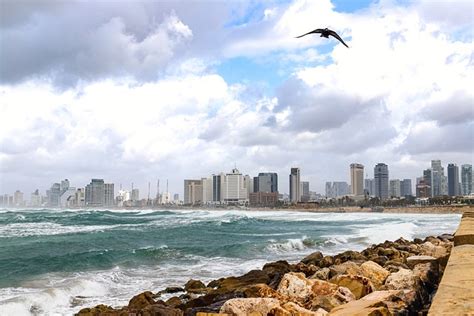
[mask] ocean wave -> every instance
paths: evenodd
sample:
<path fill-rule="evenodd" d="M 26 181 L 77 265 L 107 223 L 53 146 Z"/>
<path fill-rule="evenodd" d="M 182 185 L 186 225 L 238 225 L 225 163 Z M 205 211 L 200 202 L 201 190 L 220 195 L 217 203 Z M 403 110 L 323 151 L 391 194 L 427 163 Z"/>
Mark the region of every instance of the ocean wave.
<path fill-rule="evenodd" d="M 306 236 L 302 236 L 304 237 L 292 239 L 288 239 L 282 242 L 278 242 L 272 239 L 269 240 L 270 244 L 265 247 L 268 251 L 277 253 L 288 252 L 301 251 L 313 247 L 317 244 L 314 240 Z"/>
<path fill-rule="evenodd" d="M 47 222 L 41 223 L 14 223 L 5 225 L 0 227 L 0 238 L 15 237 L 41 236 L 46 235 L 56 235 L 77 233 L 94 232 L 98 232 L 118 227 L 121 225 L 106 225 L 84 226 L 65 226 L 60 224 Z"/>

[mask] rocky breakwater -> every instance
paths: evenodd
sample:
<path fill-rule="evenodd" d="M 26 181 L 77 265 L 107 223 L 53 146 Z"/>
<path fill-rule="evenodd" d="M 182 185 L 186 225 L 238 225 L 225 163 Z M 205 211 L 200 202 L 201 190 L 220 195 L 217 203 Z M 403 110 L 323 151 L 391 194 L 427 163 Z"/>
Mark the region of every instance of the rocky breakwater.
<path fill-rule="evenodd" d="M 277 316 L 302 315 L 404 315 L 426 313 L 445 267 L 452 247 L 452 234 L 409 241 L 401 238 L 393 242 L 387 241 L 381 244 L 374 245 L 360 252 L 348 251 L 332 256 L 325 256 L 320 252 L 312 253 L 296 264 L 280 261 L 265 264 L 261 270 L 253 270 L 242 276 L 222 278 L 206 284 L 198 280 L 190 280 L 182 287 L 167 288 L 157 293 L 145 292 L 132 298 L 127 307 L 117 308 L 103 305 L 82 309 L 77 315 L 83 316 L 96 315 L 202 315 L 273 315 Z M 173 297 L 164 300 L 164 295 Z"/>

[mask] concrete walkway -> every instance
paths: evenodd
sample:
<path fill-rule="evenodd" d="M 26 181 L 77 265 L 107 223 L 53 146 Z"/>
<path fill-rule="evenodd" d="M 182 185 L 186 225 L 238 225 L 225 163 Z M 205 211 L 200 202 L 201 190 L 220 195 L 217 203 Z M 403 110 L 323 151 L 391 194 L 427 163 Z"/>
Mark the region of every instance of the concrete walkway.
<path fill-rule="evenodd" d="M 429 316 L 448 315 L 474 315 L 474 211 L 464 213 L 459 227 L 454 237 L 454 246 L 452 250 L 443 276 L 437 292 L 434 298 L 428 314 Z"/>

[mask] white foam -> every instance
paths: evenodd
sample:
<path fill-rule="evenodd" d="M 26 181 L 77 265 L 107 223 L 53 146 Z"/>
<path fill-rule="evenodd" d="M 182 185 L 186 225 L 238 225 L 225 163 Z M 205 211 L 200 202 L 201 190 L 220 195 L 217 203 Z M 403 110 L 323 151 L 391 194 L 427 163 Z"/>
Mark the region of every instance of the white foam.
<path fill-rule="evenodd" d="M 68 226 L 55 223 L 47 222 L 40 223 L 13 223 L 1 226 L 0 227 L 0 237 L 23 237 L 30 236 L 53 235 L 88 232 L 102 231 L 119 227 L 120 225 L 104 225 L 84 226 L 74 225 Z"/>

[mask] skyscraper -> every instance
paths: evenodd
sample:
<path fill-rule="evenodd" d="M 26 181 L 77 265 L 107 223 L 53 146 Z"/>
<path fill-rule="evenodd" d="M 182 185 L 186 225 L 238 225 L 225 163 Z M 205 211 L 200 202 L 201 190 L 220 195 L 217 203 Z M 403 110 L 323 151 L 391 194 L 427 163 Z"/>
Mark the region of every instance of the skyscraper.
<path fill-rule="evenodd" d="M 254 192 L 278 192 L 278 177 L 277 173 L 270 173 L 266 172 L 268 173 L 259 173 L 258 176 L 254 181 Z M 255 185 L 256 183 L 257 187 L 255 189 Z"/>
<path fill-rule="evenodd" d="M 356 196 L 360 196 L 364 194 L 364 167 L 362 164 L 356 163 L 352 163 L 350 166 L 351 188 L 351 194 L 355 195 Z"/>
<path fill-rule="evenodd" d="M 202 189 L 203 193 L 202 194 L 203 198 L 202 202 L 205 203 L 209 203 L 213 201 L 213 177 L 208 177 L 210 178 L 203 178 L 201 179 L 202 185 Z"/>
<path fill-rule="evenodd" d="M 59 207 L 60 199 L 60 184 L 58 183 L 54 183 L 48 191 L 47 189 L 47 196 L 48 206 L 53 207 Z"/>
<path fill-rule="evenodd" d="M 427 169 L 423 171 L 423 186 L 424 184 L 423 190 L 424 190 L 426 190 L 426 186 L 429 186 L 429 192 L 427 193 L 424 191 L 423 191 L 423 195 L 428 195 L 428 197 L 431 197 L 432 195 L 432 184 L 433 186 L 432 179 L 432 171 L 431 169 Z M 417 192 L 417 197 L 419 197 L 418 193 Z"/>
<path fill-rule="evenodd" d="M 412 184 L 411 179 L 403 179 L 401 182 L 401 196 L 403 197 L 412 196 Z"/>
<path fill-rule="evenodd" d="M 460 192 L 464 195 L 468 195 L 472 193 L 473 193 L 473 182 L 472 169 L 472 165 L 470 164 L 463 164 L 461 167 L 461 182 L 462 192 Z"/>
<path fill-rule="evenodd" d="M 296 203 L 301 201 L 300 182 L 300 169 L 298 168 L 291 168 L 289 178 L 289 180 L 290 202 L 295 203 Z"/>
<path fill-rule="evenodd" d="M 441 160 L 432 160 L 431 163 L 431 172 L 432 196 L 441 196 L 447 194 L 446 181 L 444 173 L 444 169 L 441 164 Z"/>
<path fill-rule="evenodd" d="M 219 202 L 223 201 L 221 194 L 222 190 L 222 181 L 225 176 L 224 174 L 217 174 L 219 175 L 214 175 L 212 176 L 213 180 L 213 184 L 212 182 L 213 188 L 213 194 L 212 192 L 213 199 L 212 197 L 213 202 Z"/>
<path fill-rule="evenodd" d="M 231 173 L 225 174 L 225 179 L 224 202 L 229 203 L 239 203 L 248 200 L 248 194 L 247 189 L 244 182 L 243 176 L 237 168 L 233 168 Z"/>
<path fill-rule="evenodd" d="M 189 204 L 193 205 L 196 204 L 200 204 L 202 201 L 202 184 L 201 180 L 184 180 L 184 204 Z"/>
<path fill-rule="evenodd" d="M 86 185 L 85 190 L 85 202 L 86 206 L 91 206 L 100 207 L 104 206 L 105 202 L 105 187 L 104 180 L 102 179 L 92 179 L 90 184 Z"/>
<path fill-rule="evenodd" d="M 368 194 L 370 196 L 374 196 L 375 194 L 375 183 L 374 179 L 365 179 L 364 182 L 365 182 L 364 189 Z"/>
<path fill-rule="evenodd" d="M 110 207 L 115 205 L 114 194 L 114 184 L 112 183 L 104 183 L 104 206 L 109 207 Z"/>
<path fill-rule="evenodd" d="M 309 182 L 307 181 L 302 181 L 300 182 L 301 184 L 300 190 L 301 194 L 301 201 L 304 202 L 308 202 L 310 198 L 309 187 Z"/>
<path fill-rule="evenodd" d="M 389 196 L 394 197 L 400 197 L 401 195 L 401 183 L 399 179 L 393 179 L 389 181 Z"/>
<path fill-rule="evenodd" d="M 387 199 L 389 196 L 389 175 L 388 166 L 383 163 L 379 163 L 375 166 L 374 170 L 375 190 L 375 196 L 381 199 Z"/>
<path fill-rule="evenodd" d="M 448 195 L 451 196 L 455 196 L 459 195 L 459 169 L 457 165 L 455 164 L 448 164 L 447 170 L 448 176 Z"/>

